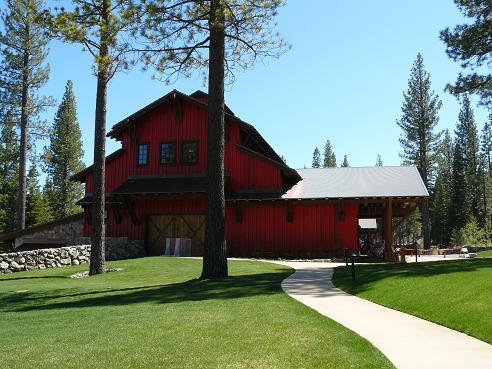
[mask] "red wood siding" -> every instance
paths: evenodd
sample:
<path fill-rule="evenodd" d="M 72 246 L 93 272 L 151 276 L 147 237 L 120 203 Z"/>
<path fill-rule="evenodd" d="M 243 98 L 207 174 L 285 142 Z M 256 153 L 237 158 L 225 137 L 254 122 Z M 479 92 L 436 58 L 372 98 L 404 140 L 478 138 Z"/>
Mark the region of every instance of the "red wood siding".
<path fill-rule="evenodd" d="M 229 256 L 296 257 L 314 257 L 343 254 L 344 247 L 355 251 L 357 248 L 358 204 L 345 204 L 341 207 L 327 203 L 299 203 L 292 205 L 293 222 L 287 222 L 285 203 L 262 202 L 260 203 L 244 203 L 239 205 L 243 218 L 242 223 L 236 222 L 233 205 L 228 203 L 226 207 L 226 237 L 228 245 L 228 252 Z M 141 222 L 138 226 L 133 224 L 126 209 L 121 209 L 122 220 L 120 224 L 116 224 L 113 214 L 109 214 L 107 229 L 107 237 L 127 237 L 131 239 L 145 239 L 145 216 L 154 214 L 177 213 L 205 213 L 205 200 L 150 200 L 135 203 L 134 208 L 137 215 Z M 86 224 L 85 235 L 90 236 L 90 226 Z M 339 220 L 340 210 L 344 213 L 345 217 L 343 221 Z"/>
<path fill-rule="evenodd" d="M 134 203 L 134 210 L 137 216 L 140 221 L 140 225 L 134 225 L 126 208 L 122 206 L 120 210 L 121 216 L 121 223 L 117 224 L 111 210 L 108 215 L 106 236 L 110 237 L 127 237 L 130 239 L 145 240 L 145 223 L 147 215 L 170 213 L 186 213 L 191 214 L 196 213 L 205 214 L 205 201 L 200 199 L 192 200 L 153 200 L 142 201 Z M 84 232 L 85 236 L 90 236 L 91 226 L 85 221 Z"/>
<path fill-rule="evenodd" d="M 150 113 L 138 123 L 134 135 L 129 128 L 122 133 L 122 146 L 124 150 L 120 156 L 106 164 L 106 192 L 111 192 L 124 182 L 130 175 L 195 174 L 205 174 L 207 169 L 207 111 L 193 104 L 182 102 L 183 118 L 182 123 L 177 123 L 175 117 L 175 109 L 172 104 L 168 104 L 155 111 Z M 227 140 L 225 147 L 225 170 L 230 176 L 227 188 L 248 189 L 279 189 L 282 185 L 282 178 L 279 168 L 266 161 L 239 150 L 236 145 L 241 143 L 239 123 L 231 121 L 226 124 Z M 198 140 L 198 164 L 188 165 L 181 163 L 181 142 Z M 160 143 L 164 141 L 177 141 L 177 156 L 175 165 L 160 165 Z M 149 143 L 149 164 L 145 166 L 137 166 L 136 155 L 137 142 L 144 143 Z M 92 174 L 87 174 L 86 179 L 86 193 L 92 193 Z"/>
<path fill-rule="evenodd" d="M 233 204 L 228 203 L 226 207 L 226 235 L 230 256 L 317 256 L 341 254 L 344 248 L 357 249 L 357 204 L 336 205 L 328 203 L 291 202 L 293 219 L 288 223 L 286 216 L 286 204 L 279 202 L 256 202 L 240 204 L 243 222 L 237 224 Z M 182 121 L 176 122 L 175 104 L 171 103 L 165 105 L 139 119 L 133 128 L 129 128 L 122 132 L 121 137 L 123 152 L 117 157 L 106 163 L 106 192 L 112 192 L 131 176 L 139 175 L 190 174 L 205 174 L 207 169 L 207 110 L 187 102 L 181 101 Z M 225 170 L 229 175 L 227 189 L 264 189 L 273 190 L 282 188 L 282 177 L 280 168 L 268 161 L 238 149 L 237 144 L 241 144 L 241 128 L 237 120 L 226 121 Z M 186 214 L 205 213 L 205 199 L 160 200 L 150 199 L 134 202 L 134 210 L 140 221 L 139 225 L 133 225 L 127 209 L 122 206 L 120 212 L 122 218 L 120 224 L 116 223 L 112 209 L 108 213 L 107 237 L 127 237 L 131 239 L 145 239 L 146 217 L 153 214 L 186 213 Z M 198 163 L 191 165 L 181 164 L 181 142 L 198 140 Z M 160 143 L 164 141 L 177 141 L 176 165 L 160 165 Z M 136 159 L 137 143 L 149 143 L 149 165 L 138 167 Z M 87 174 L 86 179 L 86 193 L 92 193 L 92 174 Z M 84 229 L 86 236 L 90 235 L 90 225 L 86 222 Z M 340 211 L 344 213 L 344 220 L 340 220 Z"/>
<path fill-rule="evenodd" d="M 343 254 L 344 247 L 355 251 L 357 247 L 357 230 L 358 208 L 356 204 L 344 204 L 341 209 L 335 205 L 327 203 L 299 203 L 292 206 L 293 222 L 287 222 L 286 213 L 286 205 L 281 203 L 251 203 L 240 205 L 240 210 L 243 215 L 242 223 L 236 222 L 233 208 L 229 205 L 226 210 L 226 232 L 230 256 L 280 256 L 293 257 L 302 256 L 306 257 L 339 254 Z M 346 218 L 342 221 L 338 220 L 340 210 L 344 212 Z"/>

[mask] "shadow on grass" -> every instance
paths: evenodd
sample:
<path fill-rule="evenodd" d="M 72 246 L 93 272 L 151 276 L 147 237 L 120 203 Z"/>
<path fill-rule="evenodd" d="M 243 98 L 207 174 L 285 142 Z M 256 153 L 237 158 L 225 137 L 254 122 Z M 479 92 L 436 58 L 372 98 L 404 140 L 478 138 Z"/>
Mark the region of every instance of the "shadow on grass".
<path fill-rule="evenodd" d="M 6 282 L 18 280 L 22 280 L 39 279 L 66 279 L 71 277 L 69 276 L 64 276 L 56 275 L 54 276 L 40 276 L 20 277 L 16 277 L 2 278 L 1 277 L 0 282 Z"/>
<path fill-rule="evenodd" d="M 351 268 L 343 266 L 335 269 L 335 273 L 333 279 L 334 285 L 350 293 L 357 294 L 369 290 L 372 283 L 378 281 L 389 278 L 404 278 L 410 285 L 414 277 L 427 277 L 458 273 L 465 273 L 482 269 L 490 269 L 492 272 L 492 259 L 478 259 L 445 261 L 410 263 L 406 264 L 394 263 L 383 264 L 361 265 L 356 265 L 356 281 L 351 281 Z"/>
<path fill-rule="evenodd" d="M 164 304 L 191 301 L 200 301 L 214 299 L 231 299 L 262 295 L 269 295 L 281 292 L 280 282 L 293 272 L 291 271 L 236 276 L 221 280 L 200 280 L 196 279 L 178 283 L 139 287 L 86 291 L 80 292 L 72 290 L 70 292 L 66 290 L 48 291 L 41 293 L 8 294 L 0 295 L 0 311 L 14 312 L 41 310 L 111 306 L 144 303 Z"/>

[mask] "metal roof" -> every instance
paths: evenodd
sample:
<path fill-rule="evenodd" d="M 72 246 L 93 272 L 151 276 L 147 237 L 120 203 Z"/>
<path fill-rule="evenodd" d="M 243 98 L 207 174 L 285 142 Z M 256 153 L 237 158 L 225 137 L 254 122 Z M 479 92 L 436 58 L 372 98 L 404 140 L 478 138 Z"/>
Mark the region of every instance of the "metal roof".
<path fill-rule="evenodd" d="M 333 199 L 350 198 L 387 198 L 410 197 L 428 197 L 429 195 L 415 166 L 375 166 L 371 167 L 351 167 L 329 168 L 297 169 L 302 179 L 282 196 L 283 199 L 306 199 L 329 198 Z"/>

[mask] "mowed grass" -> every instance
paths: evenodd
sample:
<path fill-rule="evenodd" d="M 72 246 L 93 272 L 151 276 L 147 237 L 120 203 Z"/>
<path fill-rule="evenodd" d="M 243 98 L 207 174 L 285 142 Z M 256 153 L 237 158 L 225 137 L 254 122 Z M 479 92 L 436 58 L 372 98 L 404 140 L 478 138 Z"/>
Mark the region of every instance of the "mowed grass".
<path fill-rule="evenodd" d="M 2 368 L 268 368 L 393 368 L 392 364 L 375 348 L 359 336 L 292 299 L 281 290 L 280 282 L 292 273 L 291 269 L 279 265 L 248 261 L 229 261 L 231 278 L 220 281 L 202 281 L 197 279 L 201 270 L 201 260 L 156 257 L 107 263 L 112 267 L 121 267 L 123 271 L 81 279 L 70 279 L 71 275 L 88 267 L 82 266 L 17 273 L 0 277 L 0 355 Z"/>
<path fill-rule="evenodd" d="M 372 301 L 440 324 L 463 332 L 492 344 L 492 258 L 485 258 L 405 264 L 392 263 L 388 264 L 356 265 L 356 281 L 352 283 L 350 271 L 347 267 L 340 267 L 335 269 L 334 280 L 335 285 L 347 292 Z"/>
<path fill-rule="evenodd" d="M 486 251 L 482 251 L 477 253 L 478 258 L 479 257 L 483 257 L 492 258 L 492 250 L 488 250 Z"/>

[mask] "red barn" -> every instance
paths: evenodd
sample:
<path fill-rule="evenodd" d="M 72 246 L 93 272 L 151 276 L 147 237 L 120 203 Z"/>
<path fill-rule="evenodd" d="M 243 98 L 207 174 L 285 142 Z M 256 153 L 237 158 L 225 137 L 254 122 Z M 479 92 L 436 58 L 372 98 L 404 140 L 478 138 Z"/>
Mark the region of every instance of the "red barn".
<path fill-rule="evenodd" d="M 392 218 L 406 216 L 418 202 L 425 200 L 428 194 L 415 167 L 384 167 L 309 169 L 295 170 L 286 165 L 275 151 L 253 126 L 243 121 L 226 107 L 225 181 L 226 203 L 226 237 L 229 256 L 294 257 L 320 257 L 341 254 L 345 248 L 355 251 L 358 247 L 358 218 L 379 218 L 383 220 L 384 238 L 388 247 L 392 244 Z M 159 255 L 163 253 L 166 238 L 188 238 L 192 240 L 192 253 L 198 255 L 202 252 L 205 226 L 205 200 L 207 157 L 207 95 L 200 91 L 187 95 L 174 90 L 113 126 L 107 136 L 121 142 L 121 148 L 106 158 L 107 237 L 126 237 L 144 242 L 149 255 Z M 85 210 L 84 234 L 88 236 L 91 232 L 92 166 L 72 177 L 85 183 L 85 197 L 78 202 Z"/>

